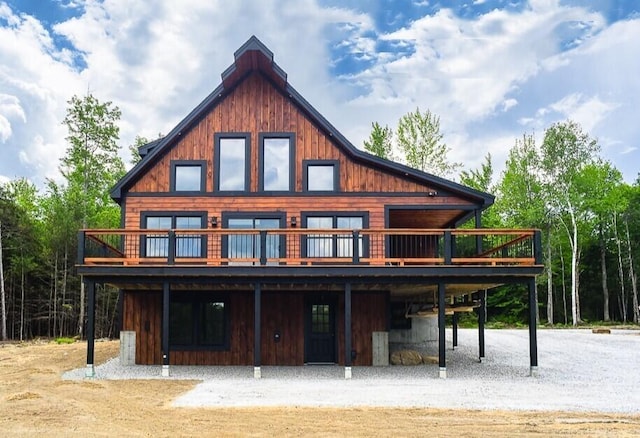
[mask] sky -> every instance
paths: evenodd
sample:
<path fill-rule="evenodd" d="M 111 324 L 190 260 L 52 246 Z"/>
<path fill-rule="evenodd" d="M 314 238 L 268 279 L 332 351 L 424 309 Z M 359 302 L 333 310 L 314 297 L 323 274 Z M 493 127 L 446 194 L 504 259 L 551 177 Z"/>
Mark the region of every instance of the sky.
<path fill-rule="evenodd" d="M 534 134 L 539 143 L 549 125 L 570 119 L 579 123 L 584 131 L 599 141 L 603 157 L 619 169 L 627 182 L 634 182 L 640 170 L 640 0 L 203 0 L 0 0 L 0 182 L 24 176 L 42 188 L 47 179 L 60 180 L 59 161 L 67 148 L 65 128 L 62 124 L 70 97 L 90 93 L 103 102 L 110 101 L 121 109 L 120 138 L 123 159 L 129 161 L 128 147 L 137 134 L 151 139 L 169 131 L 222 82 L 220 75 L 234 61 L 233 53 L 253 34 L 274 53 L 274 60 L 288 75 L 288 82 L 355 145 L 361 147 L 375 121 L 394 128 L 402 115 L 419 108 L 438 115 L 445 143 L 451 148 L 449 160 L 463 163 L 466 169 L 476 169 L 490 152 L 497 175 L 501 172 L 510 149 L 525 134 Z"/>

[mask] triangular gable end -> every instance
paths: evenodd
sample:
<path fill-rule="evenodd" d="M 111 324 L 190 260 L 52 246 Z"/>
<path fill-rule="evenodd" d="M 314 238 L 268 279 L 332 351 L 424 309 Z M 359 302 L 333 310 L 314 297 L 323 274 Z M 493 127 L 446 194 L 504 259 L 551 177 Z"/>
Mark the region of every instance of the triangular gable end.
<path fill-rule="evenodd" d="M 492 195 L 470 188 L 446 179 L 420 171 L 398 163 L 376 157 L 355 147 L 287 82 L 287 75 L 273 60 L 273 54 L 257 37 L 253 36 L 234 53 L 235 62 L 222 73 L 222 83 L 165 137 L 149 143 L 139 148 L 143 159 L 120 180 L 111 191 L 111 197 L 118 203 L 124 192 L 130 187 L 170 148 L 194 125 L 225 98 L 244 78 L 254 71 L 259 71 L 267 77 L 274 86 L 280 89 L 282 93 L 290 97 L 295 104 L 349 156 L 356 161 L 395 175 L 412 179 L 440 190 L 447 191 L 467 199 L 484 209 L 493 204 L 494 199 Z"/>

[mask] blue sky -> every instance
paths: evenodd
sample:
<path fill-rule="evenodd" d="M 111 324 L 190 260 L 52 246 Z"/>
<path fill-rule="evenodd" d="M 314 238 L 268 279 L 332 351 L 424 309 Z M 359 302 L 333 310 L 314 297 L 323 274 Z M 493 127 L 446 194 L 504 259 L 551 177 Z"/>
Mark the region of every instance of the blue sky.
<path fill-rule="evenodd" d="M 103 101 L 110 100 L 122 110 L 120 143 L 125 157 L 136 134 L 153 138 L 160 132 L 167 132 L 220 83 L 220 73 L 233 62 L 233 52 L 254 33 L 274 52 L 275 60 L 288 74 L 289 82 L 354 144 L 361 146 L 374 120 L 394 127 L 400 116 L 419 107 L 439 115 L 444 139 L 451 148 L 451 159 L 475 169 L 489 152 L 500 172 L 510 147 L 525 133 L 535 134 L 539 141 L 550 124 L 572 118 L 600 143 L 603 156 L 622 171 L 627 181 L 634 181 L 640 169 L 640 125 L 636 114 L 640 99 L 640 1 L 630 0 L 441 0 L 240 0 L 232 2 L 199 0 L 136 2 L 125 0 L 0 0 L 0 181 L 25 176 L 41 186 L 47 178 L 59 178 L 58 161 L 66 149 L 65 131 L 61 123 L 70 96 L 90 92 Z"/>

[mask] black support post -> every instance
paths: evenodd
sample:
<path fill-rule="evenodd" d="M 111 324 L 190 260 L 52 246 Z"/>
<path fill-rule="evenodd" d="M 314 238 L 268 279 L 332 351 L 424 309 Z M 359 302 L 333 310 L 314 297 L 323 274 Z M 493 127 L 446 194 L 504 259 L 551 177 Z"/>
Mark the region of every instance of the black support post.
<path fill-rule="evenodd" d="M 439 378 L 446 378 L 446 350 L 445 327 L 445 285 L 442 283 L 438 283 L 438 321 L 439 337 L 438 335 L 439 343 Z"/>
<path fill-rule="evenodd" d="M 254 287 L 254 378 L 261 378 L 261 284 L 255 284 Z"/>
<path fill-rule="evenodd" d="M 94 362 L 95 330 L 95 282 L 92 280 L 85 280 L 84 279 L 88 298 L 87 303 L 87 326 L 86 330 L 87 338 L 87 363 L 85 375 L 87 377 L 95 377 Z"/>
<path fill-rule="evenodd" d="M 455 311 L 452 318 L 452 346 L 454 350 L 457 345 L 458 345 L 458 320 L 459 314 Z"/>
<path fill-rule="evenodd" d="M 168 233 L 168 247 L 167 262 L 170 266 L 171 265 L 175 264 L 176 246 L 176 238 L 175 231 L 173 230 L 169 230 Z"/>
<path fill-rule="evenodd" d="M 443 244 L 444 248 L 443 247 L 444 252 L 443 256 L 445 265 L 450 265 L 451 263 L 453 247 L 452 235 L 450 230 L 446 230 L 444 233 L 444 240 Z"/>
<path fill-rule="evenodd" d="M 81 265 L 84 264 L 85 252 L 85 232 L 86 231 L 82 230 L 78 232 L 78 246 L 77 263 Z"/>
<path fill-rule="evenodd" d="M 260 230 L 260 253 L 259 255 L 260 265 L 266 265 L 267 261 L 267 231 L 265 230 Z"/>
<path fill-rule="evenodd" d="M 479 362 L 482 362 L 482 360 L 485 356 L 485 333 L 486 311 L 486 289 L 478 292 L 480 300 L 480 305 L 478 309 L 478 330 L 479 352 Z"/>
<path fill-rule="evenodd" d="M 170 299 L 170 284 L 166 280 L 163 284 L 162 320 L 162 376 L 167 378 L 170 374 L 169 369 L 170 358 L 169 345 L 169 341 Z"/>
<path fill-rule="evenodd" d="M 536 297 L 536 287 L 535 278 L 531 278 L 528 283 L 529 309 L 529 333 L 530 355 L 530 376 L 537 376 L 538 359 L 537 352 L 537 325 L 536 310 L 537 306 Z"/>
<path fill-rule="evenodd" d="M 351 315 L 352 311 L 351 304 L 351 284 L 346 282 L 345 287 L 345 322 L 344 320 L 345 326 L 345 379 L 351 379 L 352 350 L 352 338 Z"/>

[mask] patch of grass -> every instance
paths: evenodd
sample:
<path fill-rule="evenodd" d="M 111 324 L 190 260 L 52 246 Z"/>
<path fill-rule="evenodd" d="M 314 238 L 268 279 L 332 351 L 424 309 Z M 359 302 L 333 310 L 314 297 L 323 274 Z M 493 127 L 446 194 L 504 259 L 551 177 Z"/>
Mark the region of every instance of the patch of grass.
<path fill-rule="evenodd" d="M 75 340 L 74 338 L 64 337 L 59 337 L 55 339 L 55 342 L 58 344 L 71 344 L 75 342 Z"/>

